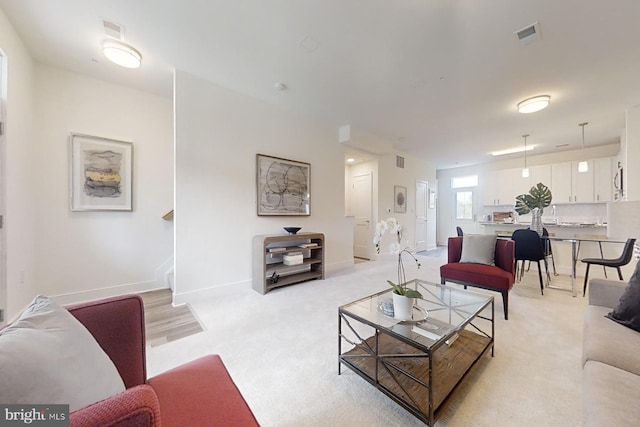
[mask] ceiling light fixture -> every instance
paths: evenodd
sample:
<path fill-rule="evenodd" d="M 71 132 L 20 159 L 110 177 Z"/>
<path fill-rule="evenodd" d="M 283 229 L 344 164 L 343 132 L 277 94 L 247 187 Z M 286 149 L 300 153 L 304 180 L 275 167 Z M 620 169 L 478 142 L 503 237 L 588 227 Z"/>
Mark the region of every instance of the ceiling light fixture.
<path fill-rule="evenodd" d="M 580 173 L 584 173 L 588 172 L 589 168 L 588 162 L 586 161 L 580 161 L 578 164 L 578 172 Z M 584 122 L 579 124 L 579 125 L 582 129 L 582 155 L 584 156 L 585 139 L 584 136 L 584 127 L 589 124 L 587 123 L 589 122 Z"/>
<path fill-rule="evenodd" d="M 141 67 L 141 54 L 136 49 L 124 42 L 113 39 L 107 39 L 103 41 L 103 53 L 109 60 L 120 66 L 132 69 Z"/>
<path fill-rule="evenodd" d="M 518 111 L 524 114 L 533 113 L 541 110 L 547 107 L 550 103 L 550 95 L 540 95 L 530 98 L 526 99 L 517 104 Z"/>
<path fill-rule="evenodd" d="M 355 162 L 355 159 L 351 157 L 347 158 L 346 161 L 347 163 L 351 163 Z"/>
<path fill-rule="evenodd" d="M 530 151 L 534 149 L 534 147 L 532 146 L 528 146 L 524 149 L 521 145 L 519 147 L 508 149 L 496 151 L 491 153 L 492 156 L 500 156 L 509 154 L 513 154 L 522 152 L 526 150 L 526 151 Z"/>
<path fill-rule="evenodd" d="M 524 167 L 522 171 L 522 177 L 524 178 L 528 178 L 529 176 L 529 170 L 527 167 L 527 160 L 526 156 L 527 146 L 527 137 L 529 137 L 529 134 L 522 135 L 523 139 L 524 137 Z"/>

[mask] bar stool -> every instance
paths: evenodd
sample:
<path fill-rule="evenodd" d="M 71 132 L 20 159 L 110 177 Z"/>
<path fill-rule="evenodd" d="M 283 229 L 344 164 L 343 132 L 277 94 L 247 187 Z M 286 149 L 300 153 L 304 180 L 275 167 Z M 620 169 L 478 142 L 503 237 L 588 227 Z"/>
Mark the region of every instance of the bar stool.
<path fill-rule="evenodd" d="M 629 238 L 626 242 L 622 253 L 620 257 L 613 259 L 591 258 L 585 258 L 580 261 L 587 264 L 583 288 L 583 298 L 586 294 L 586 290 L 588 281 L 589 269 L 591 264 L 604 266 L 602 268 L 609 267 L 616 268 L 619 276 L 619 280 L 623 281 L 623 278 L 620 267 L 626 265 L 631 261 L 636 240 L 635 238 Z"/>

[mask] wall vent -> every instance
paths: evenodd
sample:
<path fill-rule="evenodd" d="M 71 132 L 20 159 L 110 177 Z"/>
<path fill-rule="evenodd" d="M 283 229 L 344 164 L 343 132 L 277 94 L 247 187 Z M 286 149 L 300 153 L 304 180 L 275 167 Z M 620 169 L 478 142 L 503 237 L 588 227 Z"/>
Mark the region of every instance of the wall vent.
<path fill-rule="evenodd" d="M 120 25 L 103 19 L 103 28 L 105 35 L 112 37 L 119 40 L 123 40 L 124 32 L 124 28 Z"/>
<path fill-rule="evenodd" d="M 396 155 L 396 166 L 399 168 L 404 168 L 404 157 Z"/>
<path fill-rule="evenodd" d="M 522 45 L 528 45 L 533 43 L 540 39 L 540 33 L 538 21 L 532 24 L 515 32 L 514 33 Z"/>

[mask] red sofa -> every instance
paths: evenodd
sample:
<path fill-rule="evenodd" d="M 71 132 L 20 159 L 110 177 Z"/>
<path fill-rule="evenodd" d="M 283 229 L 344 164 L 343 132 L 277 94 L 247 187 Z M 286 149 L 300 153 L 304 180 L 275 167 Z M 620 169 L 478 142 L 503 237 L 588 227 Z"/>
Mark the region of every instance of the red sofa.
<path fill-rule="evenodd" d="M 70 426 L 248 426 L 258 426 L 256 419 L 231 378 L 219 356 L 208 355 L 148 379 L 146 372 L 144 312 L 142 299 L 134 295 L 111 298 L 67 307 L 65 308 L 87 328 L 114 363 L 124 382 L 126 390 L 120 394 L 70 413 Z"/>
<path fill-rule="evenodd" d="M 441 283 L 450 282 L 461 284 L 465 287 L 470 286 L 496 291 L 502 294 L 505 319 L 508 319 L 508 295 L 515 282 L 515 243 L 511 240 L 497 239 L 495 251 L 495 266 L 472 263 L 460 263 L 462 251 L 463 237 L 449 237 L 448 242 L 448 263 L 440 267 Z"/>

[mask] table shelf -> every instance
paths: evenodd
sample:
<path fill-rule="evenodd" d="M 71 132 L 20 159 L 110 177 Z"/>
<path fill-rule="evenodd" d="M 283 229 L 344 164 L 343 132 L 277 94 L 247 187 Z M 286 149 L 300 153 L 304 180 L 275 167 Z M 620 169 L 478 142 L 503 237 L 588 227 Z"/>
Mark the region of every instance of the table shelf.
<path fill-rule="evenodd" d="M 324 233 L 299 233 L 294 235 L 271 235 L 255 236 L 253 243 L 253 288 L 264 295 L 271 290 L 280 287 L 317 279 L 324 280 Z M 303 254 L 303 263 L 295 265 L 285 265 L 282 261 L 283 255 L 289 254 L 299 252 Z M 315 246 L 305 248 L 298 245 L 315 244 Z M 277 251 L 270 250 L 278 247 Z"/>

